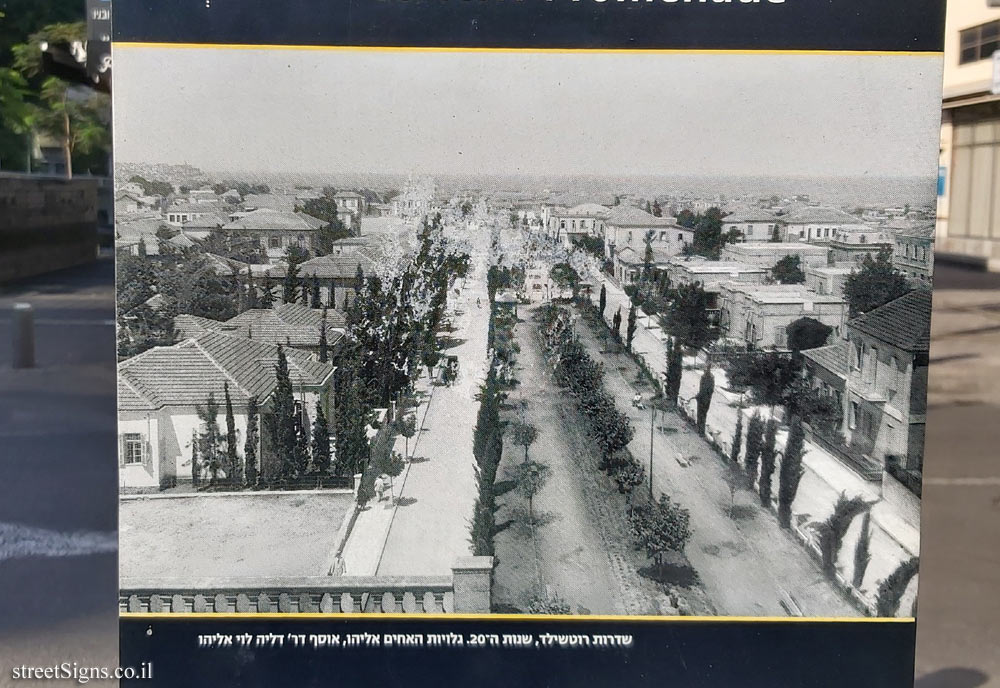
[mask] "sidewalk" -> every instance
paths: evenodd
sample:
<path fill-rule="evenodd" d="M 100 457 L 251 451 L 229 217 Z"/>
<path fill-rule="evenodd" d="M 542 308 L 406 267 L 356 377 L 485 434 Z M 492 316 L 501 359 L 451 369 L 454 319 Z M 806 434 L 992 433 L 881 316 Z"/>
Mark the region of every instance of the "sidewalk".
<path fill-rule="evenodd" d="M 471 554 L 469 527 L 477 492 L 472 451 L 474 429 L 478 407 L 477 395 L 486 372 L 487 336 L 489 313 L 482 256 L 474 255 L 479 264 L 472 269 L 457 301 L 464 313 L 454 335 L 459 343 L 446 353 L 458 356 L 460 369 L 459 377 L 450 387 L 437 387 L 425 419 L 425 428 L 420 434 L 416 452 L 406 477 L 377 571 L 378 575 L 449 575 L 456 558 Z M 476 308 L 476 298 L 482 301 L 482 308 Z"/>

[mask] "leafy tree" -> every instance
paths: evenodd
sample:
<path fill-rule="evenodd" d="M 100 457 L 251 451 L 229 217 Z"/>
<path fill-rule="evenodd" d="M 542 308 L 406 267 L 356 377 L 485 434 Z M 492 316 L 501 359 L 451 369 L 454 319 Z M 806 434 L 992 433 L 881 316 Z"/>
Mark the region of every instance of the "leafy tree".
<path fill-rule="evenodd" d="M 860 590 L 863 583 L 866 571 L 871 558 L 870 550 L 871 530 L 870 522 L 871 516 L 870 510 L 865 512 L 861 525 L 859 537 L 855 547 L 854 556 L 853 578 L 852 583 L 855 588 Z"/>
<path fill-rule="evenodd" d="M 315 416 L 313 421 L 311 451 L 312 455 L 312 470 L 322 476 L 328 475 L 331 466 L 330 445 L 330 435 L 326 416 L 321 403 L 318 399 L 315 406 Z"/>
<path fill-rule="evenodd" d="M 662 209 L 658 202 L 654 199 L 651 210 L 651 214 L 655 217 L 662 217 Z"/>
<path fill-rule="evenodd" d="M 700 380 L 698 393 L 696 397 L 697 405 L 697 409 L 696 413 L 698 433 L 704 436 L 707 416 L 714 392 L 715 386 L 714 376 L 709 365 L 705 370 Z"/>
<path fill-rule="evenodd" d="M 252 395 L 248 400 L 247 415 L 247 428 L 244 449 L 245 475 L 247 486 L 252 488 L 257 486 L 259 475 L 259 469 L 257 461 L 257 456 L 259 444 L 259 411 L 257 397 Z"/>
<path fill-rule="evenodd" d="M 409 452 L 408 443 L 410 439 L 415 436 L 417 429 L 416 420 L 414 414 L 408 414 L 396 420 L 396 429 L 398 433 L 404 437 L 404 447 L 405 455 L 409 457 Z"/>
<path fill-rule="evenodd" d="M 636 548 L 645 550 L 647 555 L 653 558 L 658 566 L 662 566 L 662 555 L 669 551 L 682 553 L 691 536 L 689 511 L 673 501 L 668 495 L 661 494 L 659 501 L 636 506 L 629 517 L 630 525 Z"/>
<path fill-rule="evenodd" d="M 315 251 L 317 255 L 326 255 L 331 252 L 336 241 L 351 236 L 350 230 L 339 218 L 337 204 L 333 197 L 334 189 L 324 189 L 324 194 L 319 198 L 306 200 L 302 206 L 296 207 L 296 212 L 303 212 L 324 222 L 317 232 Z"/>
<path fill-rule="evenodd" d="M 636 308 L 634 304 L 630 306 L 628 314 L 626 333 L 626 350 L 631 351 L 632 347 L 632 344 L 636 328 Z"/>
<path fill-rule="evenodd" d="M 675 291 L 675 296 L 664 319 L 664 325 L 669 332 L 680 339 L 682 345 L 695 349 L 699 349 L 711 341 L 714 336 L 709 320 L 708 314 L 709 296 L 698 283 L 688 283 L 678 287 Z"/>
<path fill-rule="evenodd" d="M 904 275 L 893 267 L 891 250 L 883 247 L 874 258 L 869 254 L 862 260 L 860 268 L 852 271 L 845 281 L 844 290 L 844 297 L 848 304 L 850 318 L 866 313 L 908 292 L 911 288 Z"/>
<path fill-rule="evenodd" d="M 782 404 L 786 401 L 788 390 L 799 375 L 799 364 L 788 355 L 775 352 L 748 352 L 747 354 L 732 356 L 727 362 L 727 371 L 730 384 L 734 389 L 747 390 L 754 403 L 773 407 Z"/>
<path fill-rule="evenodd" d="M 876 602 L 876 616 L 883 618 L 895 617 L 898 611 L 901 600 L 911 580 L 918 573 L 919 561 L 917 557 L 913 557 L 901 563 L 886 579 L 881 582 L 878 588 Z"/>
<path fill-rule="evenodd" d="M 239 463 L 235 420 L 228 382 L 224 382 L 224 389 L 225 410 L 226 428 L 226 453 L 227 461 L 225 469 L 227 476 L 227 480 L 233 485 L 239 486 L 242 482 L 242 478 Z"/>
<path fill-rule="evenodd" d="M 743 420 L 742 407 L 737 412 L 737 422 L 735 428 L 730 454 L 730 460 L 733 464 L 738 466 L 739 462 L 739 456 L 742 442 Z"/>
<path fill-rule="evenodd" d="M 856 516 L 869 511 L 871 506 L 860 495 L 848 499 L 845 493 L 841 493 L 834 507 L 833 511 L 826 521 L 817 526 L 821 556 L 821 564 L 824 572 L 832 578 L 836 572 L 837 561 L 844 537 L 851 523 Z"/>
<path fill-rule="evenodd" d="M 755 412 L 748 423 L 746 438 L 746 446 L 744 458 L 744 469 L 752 484 L 757 478 L 759 461 L 763 445 L 764 423 L 759 414 Z"/>
<path fill-rule="evenodd" d="M 677 338 L 670 338 L 667 343 L 666 358 L 666 362 L 667 366 L 665 374 L 664 394 L 667 402 L 672 405 L 676 406 L 683 375 L 683 348 Z"/>
<path fill-rule="evenodd" d="M 805 282 L 805 275 L 801 267 L 801 258 L 797 255 L 789 254 L 779 260 L 772 269 L 772 278 L 783 284 L 800 284 Z"/>
<path fill-rule="evenodd" d="M 786 329 L 788 347 L 795 352 L 825 346 L 834 329 L 813 318 L 807 317 L 802 317 L 789 324 Z"/>
<path fill-rule="evenodd" d="M 805 436 L 801 419 L 793 417 L 779 471 L 778 512 L 779 523 L 786 528 L 791 528 L 792 507 L 804 469 L 802 465 L 804 450 L 804 442 Z"/>
<path fill-rule="evenodd" d="M 567 262 L 554 264 L 549 273 L 550 278 L 560 290 L 570 289 L 574 298 L 577 296 L 580 281 L 580 277 L 577 271 Z"/>
<path fill-rule="evenodd" d="M 31 100 L 28 122 L 33 130 L 42 132 L 59 141 L 63 151 L 67 177 L 73 177 L 74 157 L 82 163 L 81 155 L 95 154 L 89 161 L 92 167 L 104 168 L 103 158 L 110 147 L 110 100 L 105 94 L 92 94 L 87 99 L 70 98 L 70 84 L 56 77 L 47 77 L 42 81 L 36 97 Z M 30 35 L 25 43 L 13 46 L 14 66 L 24 76 L 30 79 L 39 77 L 44 71 L 42 53 L 38 46 L 44 42 L 55 44 L 86 41 L 86 24 L 82 22 L 51 24 Z"/>
<path fill-rule="evenodd" d="M 654 254 L 652 246 L 652 240 L 655 235 L 653 231 L 651 230 L 646 233 L 644 240 L 645 245 L 643 259 L 642 280 L 647 282 L 650 278 L 652 273 L 652 265 L 654 261 Z"/>
<path fill-rule="evenodd" d="M 768 242 L 775 243 L 782 243 L 782 241 L 779 226 L 775 225 L 770 238 Z"/>
<path fill-rule="evenodd" d="M 533 513 L 533 500 L 547 481 L 551 470 L 547 465 L 532 461 L 526 461 L 518 465 L 516 481 L 519 490 L 528 501 L 529 511 L 529 523 L 535 524 L 535 519 Z"/>
<path fill-rule="evenodd" d="M 516 445 L 524 447 L 525 456 L 523 462 L 528 462 L 528 452 L 529 448 L 534 442 L 538 434 L 537 428 L 529 423 L 521 422 L 517 422 L 508 427 L 512 440 Z"/>
<path fill-rule="evenodd" d="M 777 422 L 772 418 L 766 422 L 760 456 L 760 463 L 759 494 L 762 506 L 771 507 L 772 478 L 776 463 L 776 440 Z"/>
<path fill-rule="evenodd" d="M 369 412 L 366 400 L 367 396 L 363 383 L 352 363 L 343 370 L 338 370 L 339 378 L 337 386 L 340 396 L 335 411 L 336 471 L 339 475 L 363 473 L 370 460 L 370 447 L 367 436 L 367 429 Z"/>
<path fill-rule="evenodd" d="M 599 297 L 599 312 L 602 318 L 604 317 L 604 313 L 606 309 L 607 301 L 607 297 L 606 286 L 602 284 Z"/>

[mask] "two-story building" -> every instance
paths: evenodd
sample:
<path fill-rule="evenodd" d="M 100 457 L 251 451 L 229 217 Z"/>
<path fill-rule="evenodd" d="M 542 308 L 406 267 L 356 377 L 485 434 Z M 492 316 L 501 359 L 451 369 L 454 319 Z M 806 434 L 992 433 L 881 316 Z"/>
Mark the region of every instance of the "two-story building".
<path fill-rule="evenodd" d="M 744 342 L 749 348 L 787 350 L 787 326 L 804 317 L 811 318 L 831 328 L 831 339 L 840 336 L 846 319 L 847 305 L 843 299 L 832 295 L 820 295 L 810 291 L 799 285 L 757 285 L 735 282 L 725 282 L 720 287 L 720 310 L 719 325 L 727 338 Z"/>
<path fill-rule="evenodd" d="M 266 209 L 261 209 L 248 212 L 222 227 L 220 231 L 248 236 L 258 241 L 270 262 L 275 262 L 284 258 L 288 248 L 293 247 L 311 250 L 318 230 L 325 225 L 323 221 L 304 213 L 299 213 Z"/>
<path fill-rule="evenodd" d="M 913 283 L 926 286 L 931 284 L 933 272 L 935 227 L 933 223 L 929 223 L 922 225 L 916 225 L 910 228 L 897 230 L 895 237 L 895 246 L 893 254 L 893 263 L 894 267 L 908 277 Z"/>
<path fill-rule="evenodd" d="M 832 262 L 848 262 L 857 264 L 863 261 L 866 256 L 874 256 L 882 250 L 893 251 L 893 239 L 889 232 L 881 228 L 871 227 L 859 228 L 850 228 L 837 230 L 827 244 Z"/>
<path fill-rule="evenodd" d="M 557 208 L 551 211 L 546 229 L 549 236 L 554 238 L 566 246 L 571 246 L 582 236 L 598 237 L 603 239 L 605 231 L 605 222 L 610 212 L 607 207 L 594 203 L 585 203 L 565 209 Z"/>
<path fill-rule="evenodd" d="M 1000 176 L 994 161 L 1000 158 L 1000 95 L 993 92 L 993 57 L 1000 44 L 1000 7 L 991 2 L 953 1 L 947 2 L 944 51 L 942 122 L 940 140 L 937 216 L 937 251 L 983 262 L 992 270 L 1000 269 Z"/>
<path fill-rule="evenodd" d="M 930 290 L 916 289 L 847 323 L 848 367 L 844 434 L 851 446 L 883 464 L 893 456 L 903 469 L 921 471 L 924 442 L 931 305 Z"/>
<path fill-rule="evenodd" d="M 658 249 L 669 255 L 679 255 L 687 244 L 693 243 L 693 230 L 677 225 L 674 218 L 666 217 L 657 217 L 638 208 L 630 206 L 615 206 L 610 211 L 605 222 L 604 242 L 606 259 L 614 262 L 617 252 L 630 248 L 641 256 L 644 252 L 648 236 L 653 249 Z"/>
<path fill-rule="evenodd" d="M 255 397 L 259 406 L 258 451 L 261 475 L 267 478 L 275 473 L 280 464 L 271 447 L 266 429 L 277 381 L 275 370 L 278 357 L 278 346 L 243 337 L 209 331 L 169 347 L 156 347 L 118 364 L 118 393 L 119 486 L 122 491 L 157 490 L 192 478 L 193 441 L 204 425 L 198 414 L 212 396 L 219 405 L 218 423 L 225 428 L 225 390 L 227 385 L 232 404 L 240 456 L 247 434 L 247 411 L 249 399 Z M 334 366 L 316 361 L 305 353 L 286 347 L 285 353 L 297 411 L 304 426 L 308 428 L 318 400 L 328 417 L 332 417 Z"/>

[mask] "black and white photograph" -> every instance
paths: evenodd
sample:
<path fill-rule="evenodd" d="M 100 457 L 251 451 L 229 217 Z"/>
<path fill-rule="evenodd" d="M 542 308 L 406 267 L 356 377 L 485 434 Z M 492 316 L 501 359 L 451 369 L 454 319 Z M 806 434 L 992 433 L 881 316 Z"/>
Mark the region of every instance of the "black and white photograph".
<path fill-rule="evenodd" d="M 939 55 L 423 49 L 114 44 L 114 186 L 118 376 L 120 612 L 494 614 L 677 617 L 915 618 L 941 112 Z"/>

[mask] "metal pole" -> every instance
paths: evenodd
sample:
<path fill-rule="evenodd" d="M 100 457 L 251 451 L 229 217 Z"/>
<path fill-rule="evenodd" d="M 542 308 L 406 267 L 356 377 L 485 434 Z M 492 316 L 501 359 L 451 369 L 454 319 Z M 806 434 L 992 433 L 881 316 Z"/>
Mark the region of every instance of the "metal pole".
<path fill-rule="evenodd" d="M 12 364 L 13 368 L 30 368 L 35 366 L 34 328 L 33 309 L 31 303 L 14 303 L 13 312 Z"/>

